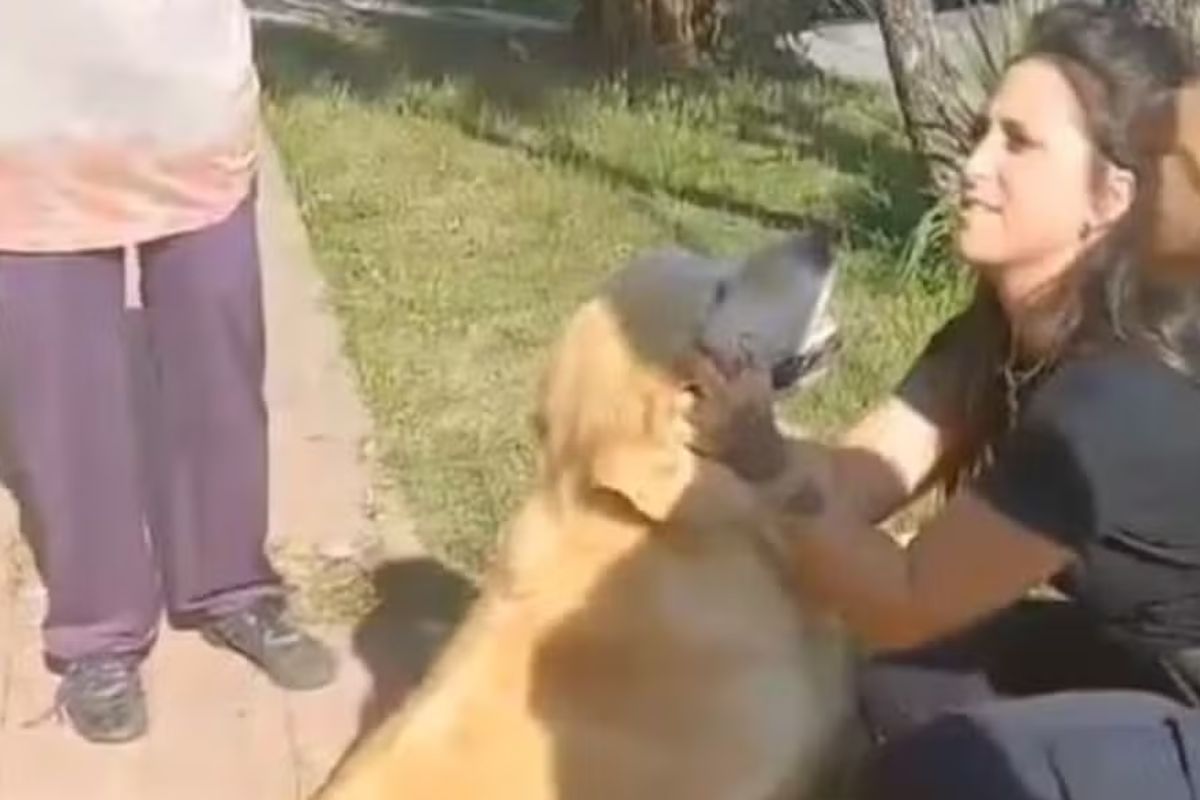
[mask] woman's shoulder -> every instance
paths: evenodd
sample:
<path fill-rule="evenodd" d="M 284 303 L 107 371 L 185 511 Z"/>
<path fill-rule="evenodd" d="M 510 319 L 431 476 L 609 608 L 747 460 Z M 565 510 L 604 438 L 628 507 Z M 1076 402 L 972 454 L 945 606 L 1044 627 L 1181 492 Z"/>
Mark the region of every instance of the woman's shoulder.
<path fill-rule="evenodd" d="M 995 374 L 995 367 L 1004 348 L 1004 324 L 989 304 L 978 298 L 934 331 L 896 389 L 896 393 L 904 402 L 927 418 L 951 426 L 968 425 L 978 397 L 986 392 Z"/>
<path fill-rule="evenodd" d="M 975 485 L 976 490 L 1005 513 L 1036 529 L 1073 545 L 1092 539 L 1098 532 L 1138 532 L 1168 540 L 1194 537 L 1198 498 L 1194 478 L 1200 471 L 1200 388 L 1149 353 L 1113 351 L 1069 358 L 1031 394 L 1015 427 L 998 446 L 996 460 Z"/>
<path fill-rule="evenodd" d="M 1146 444 L 1185 436 L 1200 443 L 1200 385 L 1148 352 L 1127 348 L 1116 348 L 1067 358 L 1029 399 L 1027 417 L 1035 423 L 1048 423 L 1068 434 L 1139 439 Z"/>

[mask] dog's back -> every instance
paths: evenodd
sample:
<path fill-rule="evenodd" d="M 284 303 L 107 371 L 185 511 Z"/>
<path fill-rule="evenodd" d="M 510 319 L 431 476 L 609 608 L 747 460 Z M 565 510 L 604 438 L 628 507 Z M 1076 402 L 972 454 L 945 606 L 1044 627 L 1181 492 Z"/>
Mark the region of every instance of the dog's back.
<path fill-rule="evenodd" d="M 506 544 L 513 558 L 491 576 L 489 588 L 409 708 L 390 722 L 344 768 L 326 796 L 338 800 L 377 798 L 530 800 L 685 797 L 694 800 L 767 800 L 794 794 L 817 769 L 845 712 L 845 653 L 837 634 L 805 616 L 746 531 L 666 524 L 652 531 L 636 515 L 585 506 L 556 507 L 536 497 L 519 517 Z M 723 505 L 726 488 L 709 483 L 703 505 Z M 711 516 L 730 523 L 728 504 Z"/>

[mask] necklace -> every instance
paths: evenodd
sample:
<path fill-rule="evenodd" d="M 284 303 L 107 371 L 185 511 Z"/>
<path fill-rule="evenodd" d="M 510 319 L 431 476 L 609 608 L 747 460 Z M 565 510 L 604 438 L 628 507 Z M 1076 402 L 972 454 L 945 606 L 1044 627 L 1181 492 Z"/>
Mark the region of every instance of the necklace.
<path fill-rule="evenodd" d="M 1019 410 L 1022 391 L 1044 372 L 1051 360 L 1049 356 L 1043 356 L 1026 368 L 1018 367 L 1018 355 L 1017 338 L 1014 334 L 1009 350 L 1009 354 L 1001 371 L 1001 377 L 1004 383 L 1006 406 L 1006 421 L 1009 431 L 1015 426 Z"/>

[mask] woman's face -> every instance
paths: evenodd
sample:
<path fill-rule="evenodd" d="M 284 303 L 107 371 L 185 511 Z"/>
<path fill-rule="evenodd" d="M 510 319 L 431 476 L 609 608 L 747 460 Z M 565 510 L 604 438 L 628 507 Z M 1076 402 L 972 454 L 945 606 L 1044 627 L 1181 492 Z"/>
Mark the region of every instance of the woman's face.
<path fill-rule="evenodd" d="M 965 166 L 958 245 L 961 255 L 1002 291 L 1033 290 L 1060 277 L 1113 213 L 1104 178 L 1097 180 L 1095 149 L 1085 129 L 1083 108 L 1073 88 L 1057 65 L 1048 60 L 1032 58 L 1017 63 L 1006 72 L 981 121 L 977 143 Z"/>

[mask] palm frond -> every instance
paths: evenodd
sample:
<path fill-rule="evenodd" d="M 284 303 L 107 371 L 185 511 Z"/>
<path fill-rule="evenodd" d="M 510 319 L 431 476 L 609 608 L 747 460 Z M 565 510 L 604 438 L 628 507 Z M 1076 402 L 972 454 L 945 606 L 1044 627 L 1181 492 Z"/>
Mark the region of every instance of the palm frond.
<path fill-rule="evenodd" d="M 955 225 L 954 202 L 949 198 L 942 198 L 926 210 L 907 239 L 900 259 L 899 274 L 902 280 L 907 281 L 923 275 L 928 275 L 953 263 L 952 247 Z"/>

